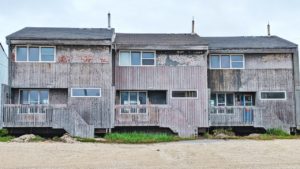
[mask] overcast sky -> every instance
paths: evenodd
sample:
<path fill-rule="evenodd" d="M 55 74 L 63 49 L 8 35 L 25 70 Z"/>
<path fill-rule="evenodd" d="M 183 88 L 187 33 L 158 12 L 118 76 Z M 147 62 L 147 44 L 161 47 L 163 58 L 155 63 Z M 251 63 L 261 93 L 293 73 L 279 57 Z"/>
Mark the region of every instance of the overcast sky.
<path fill-rule="evenodd" d="M 112 25 L 116 30 L 116 32 L 135 32 L 140 33 L 145 32 L 160 33 L 190 33 L 192 16 L 196 22 L 196 32 L 201 36 L 259 36 L 267 34 L 266 27 L 269 20 L 271 27 L 271 33 L 282 37 L 296 43 L 300 44 L 300 0 L 198 0 L 25 0 L 0 0 L 0 41 L 6 49 L 5 36 L 25 27 L 107 27 L 107 14 L 110 10 L 112 17 Z"/>

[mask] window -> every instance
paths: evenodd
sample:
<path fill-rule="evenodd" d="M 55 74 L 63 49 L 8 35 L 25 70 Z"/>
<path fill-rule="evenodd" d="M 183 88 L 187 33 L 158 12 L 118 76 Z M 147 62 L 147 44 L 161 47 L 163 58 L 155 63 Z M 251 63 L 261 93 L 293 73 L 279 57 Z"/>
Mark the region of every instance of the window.
<path fill-rule="evenodd" d="M 172 91 L 172 98 L 197 98 L 197 91 Z"/>
<path fill-rule="evenodd" d="M 41 61 L 54 61 L 54 48 L 52 47 L 41 47 Z"/>
<path fill-rule="evenodd" d="M 167 91 L 148 91 L 149 103 L 150 104 L 167 104 Z"/>
<path fill-rule="evenodd" d="M 119 58 L 119 66 L 151 66 L 155 65 L 155 52 L 136 51 L 135 51 L 120 51 Z"/>
<path fill-rule="evenodd" d="M 49 104 L 49 92 L 48 90 L 30 89 L 23 89 L 21 90 L 20 91 L 20 104 Z"/>
<path fill-rule="evenodd" d="M 284 91 L 270 91 L 266 92 L 262 92 L 260 93 L 261 97 L 261 100 L 286 100 L 286 92 Z"/>
<path fill-rule="evenodd" d="M 29 52 L 28 61 L 39 61 L 39 48 L 37 47 L 29 47 Z"/>
<path fill-rule="evenodd" d="M 53 47 L 49 47 L 31 46 L 17 46 L 16 53 L 16 61 L 23 62 L 54 62 L 55 60 L 55 48 Z"/>
<path fill-rule="evenodd" d="M 17 55 L 16 60 L 19 61 L 27 61 L 27 47 L 17 47 Z"/>
<path fill-rule="evenodd" d="M 210 55 L 210 68 L 213 69 L 243 69 L 244 67 L 244 55 Z"/>
<path fill-rule="evenodd" d="M 136 107 L 139 105 L 146 105 L 147 101 L 147 92 L 141 91 L 123 91 L 121 92 L 120 93 L 120 99 L 121 105 L 132 105 L 134 106 L 124 107 L 126 108 L 121 108 L 121 113 L 146 113 L 147 111 L 146 107 Z"/>
<path fill-rule="evenodd" d="M 232 114 L 233 112 L 233 110 L 231 106 L 234 106 L 234 94 L 232 93 L 218 93 L 216 94 L 211 94 L 211 98 L 210 102 L 211 106 L 223 107 L 224 108 L 212 109 L 211 108 L 211 113 L 217 113 L 221 114 L 226 112 L 228 114 Z"/>
<path fill-rule="evenodd" d="M 101 97 L 101 89 L 99 88 L 72 88 L 71 91 L 71 97 Z"/>

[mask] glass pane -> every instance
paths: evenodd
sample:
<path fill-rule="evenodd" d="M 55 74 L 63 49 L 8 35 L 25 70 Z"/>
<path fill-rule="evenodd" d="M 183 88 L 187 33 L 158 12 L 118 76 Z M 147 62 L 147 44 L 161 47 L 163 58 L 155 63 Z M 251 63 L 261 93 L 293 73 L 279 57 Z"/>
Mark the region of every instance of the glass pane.
<path fill-rule="evenodd" d="M 197 97 L 197 92 L 195 91 L 172 91 L 172 97 Z"/>
<path fill-rule="evenodd" d="M 137 92 L 131 92 L 129 93 L 130 101 L 130 105 L 137 105 Z"/>
<path fill-rule="evenodd" d="M 139 104 L 146 104 L 146 92 L 139 92 Z"/>
<path fill-rule="evenodd" d="M 233 94 L 226 94 L 226 103 L 227 101 L 226 106 L 233 106 L 234 104 L 234 99 Z"/>
<path fill-rule="evenodd" d="M 243 56 L 241 55 L 232 55 L 231 57 L 231 61 L 243 61 Z"/>
<path fill-rule="evenodd" d="M 100 91 L 100 89 L 84 89 L 86 93 L 86 96 L 101 96 Z"/>
<path fill-rule="evenodd" d="M 32 104 L 38 104 L 39 102 L 39 91 L 37 90 L 33 90 L 29 91 L 29 100 L 30 98 L 29 103 Z"/>
<path fill-rule="evenodd" d="M 216 106 L 217 102 L 216 98 L 216 94 L 211 94 L 210 105 L 212 106 Z"/>
<path fill-rule="evenodd" d="M 49 104 L 49 95 L 48 91 L 40 91 L 40 104 Z"/>
<path fill-rule="evenodd" d="M 50 47 L 42 47 L 41 50 L 41 61 L 54 61 L 54 48 Z"/>
<path fill-rule="evenodd" d="M 128 52 L 120 52 L 120 58 L 119 56 L 120 61 L 119 62 L 120 66 L 130 66 L 130 53 Z"/>
<path fill-rule="evenodd" d="M 129 103 L 129 96 L 128 98 L 129 94 L 128 92 L 122 92 L 120 93 L 121 97 L 121 104 L 124 105 L 128 105 Z"/>
<path fill-rule="evenodd" d="M 261 92 L 261 98 L 264 99 L 285 99 L 285 92 Z"/>
<path fill-rule="evenodd" d="M 29 50 L 29 55 L 28 60 L 31 61 L 39 61 L 39 48 L 37 47 L 30 47 Z"/>
<path fill-rule="evenodd" d="M 20 104 L 29 104 L 29 92 L 26 90 L 21 90 L 20 93 Z"/>
<path fill-rule="evenodd" d="M 230 56 L 228 55 L 222 55 L 221 58 L 221 68 L 230 68 Z"/>
<path fill-rule="evenodd" d="M 243 68 L 243 62 L 232 62 L 232 68 Z"/>
<path fill-rule="evenodd" d="M 142 62 L 143 65 L 154 65 L 154 59 L 143 59 Z"/>
<path fill-rule="evenodd" d="M 154 59 L 154 53 L 152 52 L 143 52 L 143 59 Z"/>
<path fill-rule="evenodd" d="M 225 94 L 218 94 L 218 106 L 225 106 Z"/>
<path fill-rule="evenodd" d="M 150 104 L 167 104 L 167 92 L 165 91 L 148 91 L 148 96 Z"/>
<path fill-rule="evenodd" d="M 94 96 L 98 97 L 101 96 L 100 89 L 72 89 L 72 96 L 85 97 L 94 97 L 92 96 L 96 97 Z"/>
<path fill-rule="evenodd" d="M 210 58 L 211 69 L 212 68 L 220 68 L 220 63 L 219 56 L 215 55 L 211 55 Z"/>
<path fill-rule="evenodd" d="M 17 55 L 16 60 L 19 61 L 27 61 L 27 47 L 17 47 Z"/>
<path fill-rule="evenodd" d="M 131 65 L 141 65 L 141 53 L 139 52 L 132 52 L 131 55 Z"/>

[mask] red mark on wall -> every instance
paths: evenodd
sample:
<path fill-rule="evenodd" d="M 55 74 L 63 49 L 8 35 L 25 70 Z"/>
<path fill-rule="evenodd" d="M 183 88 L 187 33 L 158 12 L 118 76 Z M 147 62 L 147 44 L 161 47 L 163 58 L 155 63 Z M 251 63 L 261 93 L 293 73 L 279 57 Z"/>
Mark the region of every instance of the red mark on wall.
<path fill-rule="evenodd" d="M 70 62 L 70 57 L 62 55 L 63 56 L 59 56 L 58 58 L 58 62 L 61 63 L 66 63 Z"/>
<path fill-rule="evenodd" d="M 14 54 L 12 51 L 11 56 L 12 61 L 15 61 L 16 60 L 15 56 L 15 52 Z"/>
<path fill-rule="evenodd" d="M 100 63 L 109 63 L 109 61 L 108 57 L 100 57 Z"/>
<path fill-rule="evenodd" d="M 84 56 L 80 58 L 82 59 L 81 60 L 85 63 L 92 63 L 90 62 L 94 59 L 93 58 L 92 56 Z"/>

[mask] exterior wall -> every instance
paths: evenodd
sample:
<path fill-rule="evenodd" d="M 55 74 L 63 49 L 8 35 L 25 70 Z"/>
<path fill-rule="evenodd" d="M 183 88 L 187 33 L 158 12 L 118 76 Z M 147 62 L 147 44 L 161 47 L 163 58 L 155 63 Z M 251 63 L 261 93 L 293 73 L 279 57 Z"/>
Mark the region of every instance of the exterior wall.
<path fill-rule="evenodd" d="M 263 126 L 267 128 L 282 128 L 287 130 L 291 127 L 295 127 L 295 111 L 293 65 L 292 54 L 271 54 L 264 53 L 260 54 L 245 54 L 245 69 L 237 70 L 227 70 L 223 69 L 219 70 L 208 70 L 208 85 L 212 92 L 256 92 L 256 101 L 255 99 L 256 106 L 264 108 L 263 119 Z M 287 96 L 287 100 L 260 100 L 259 97 L 260 91 L 286 91 Z"/>
<path fill-rule="evenodd" d="M 78 112 L 88 124 L 93 125 L 97 128 L 109 128 L 112 126 L 111 121 L 111 112 L 112 105 L 111 101 L 112 81 L 112 74 L 111 51 L 110 46 L 78 46 L 56 45 L 56 61 L 53 63 L 21 62 L 14 62 L 16 46 L 12 46 L 11 56 L 13 61 L 11 64 L 12 68 L 11 76 L 13 88 L 48 88 L 53 95 L 50 98 L 50 104 L 60 103 L 61 101 L 65 102 L 66 92 L 68 97 L 67 102 L 69 107 Z M 102 96 L 97 98 L 79 98 L 71 97 L 71 88 L 101 88 L 101 92 Z"/>
<path fill-rule="evenodd" d="M 3 49 L 1 43 L 0 45 L 0 117 L 2 117 L 2 106 L 7 100 L 6 95 L 8 91 L 9 90 L 7 86 L 8 82 L 8 61 L 7 56 Z M 0 120 L 0 128 L 2 128 L 2 120 Z"/>
<path fill-rule="evenodd" d="M 121 114 L 116 112 L 115 116 L 115 124 L 120 126 L 124 125 L 139 126 L 156 124 L 150 119 L 155 119 L 159 121 L 166 121 L 164 128 L 165 127 L 171 127 L 176 119 L 175 115 L 179 115 L 181 119 L 177 125 L 181 125 L 184 126 L 184 123 L 195 128 L 200 127 L 208 127 L 208 106 L 207 74 L 207 51 L 186 52 L 176 51 L 156 51 L 157 61 L 156 59 L 157 66 L 118 66 L 118 53 L 116 57 L 115 78 L 116 90 L 167 90 L 167 102 L 169 111 L 174 115 L 160 113 L 158 118 L 152 118 L 150 113 L 149 118 L 142 118 L 143 115 L 135 115 Z M 183 98 L 179 99 L 171 98 L 171 90 L 198 90 L 198 98 Z"/>

